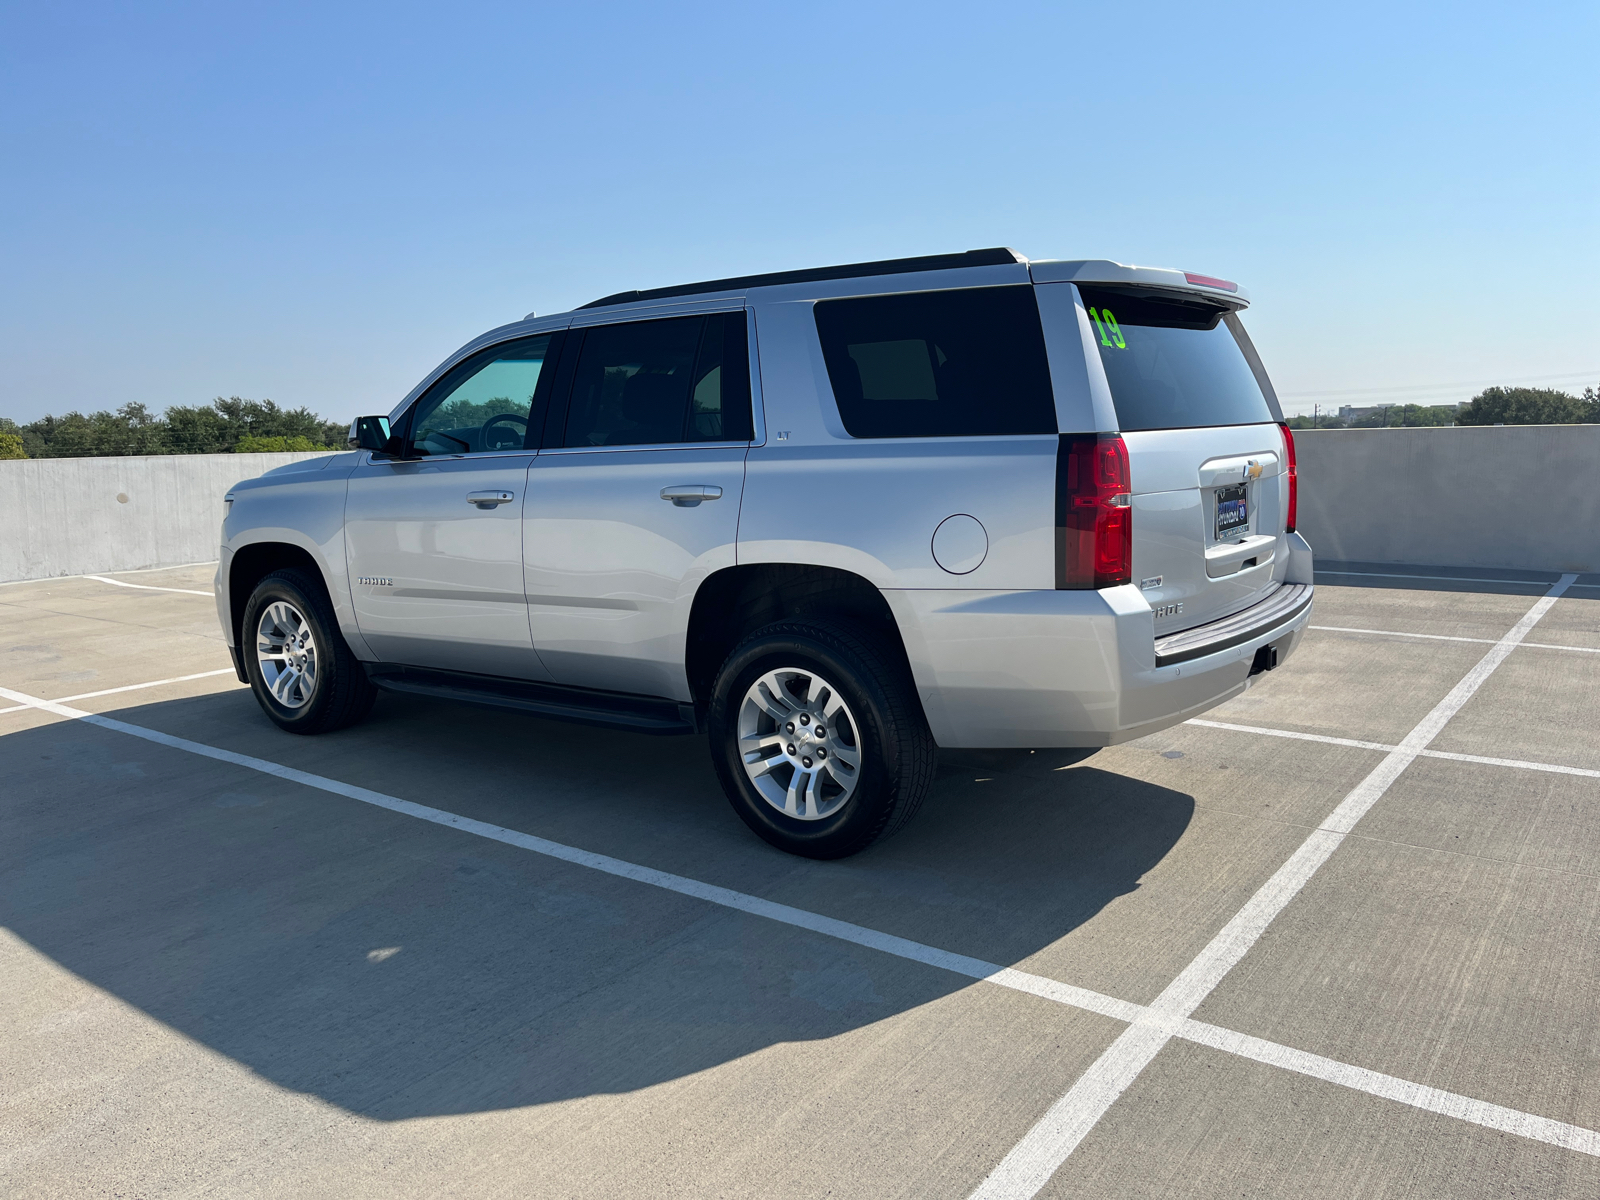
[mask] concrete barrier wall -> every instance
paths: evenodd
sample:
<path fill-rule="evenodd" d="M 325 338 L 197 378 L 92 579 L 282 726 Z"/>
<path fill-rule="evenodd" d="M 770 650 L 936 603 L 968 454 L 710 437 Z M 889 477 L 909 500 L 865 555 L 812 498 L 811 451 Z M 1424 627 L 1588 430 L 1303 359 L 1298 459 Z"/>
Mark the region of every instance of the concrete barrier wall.
<path fill-rule="evenodd" d="M 179 565 L 218 558 L 224 494 L 232 484 L 285 464 L 323 455 L 300 453 L 272 453 L 18 460 L 0 460 L 0 581 Z"/>
<path fill-rule="evenodd" d="M 1300 481 L 1299 528 L 1320 559 L 1442 566 L 1471 566 L 1553 571 L 1600 572 L 1600 425 L 1564 425 L 1296 431 Z"/>
<path fill-rule="evenodd" d="M 1298 431 L 1296 436 L 1301 482 L 1299 527 L 1320 558 L 1351 561 L 1600 572 L 1600 425 Z M 245 454 L 0 461 L 0 581 L 175 565 L 216 558 L 222 497 L 231 483 L 316 454 Z"/>

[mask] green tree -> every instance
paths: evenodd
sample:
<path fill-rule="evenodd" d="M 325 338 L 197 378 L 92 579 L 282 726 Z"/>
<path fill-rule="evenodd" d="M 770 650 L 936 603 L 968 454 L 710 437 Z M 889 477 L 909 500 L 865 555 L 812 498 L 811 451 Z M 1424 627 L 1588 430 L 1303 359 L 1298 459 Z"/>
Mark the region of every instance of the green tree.
<path fill-rule="evenodd" d="M 231 438 L 227 419 L 212 406 L 183 407 L 173 405 L 165 414 L 167 425 L 167 442 L 172 453 L 221 453 L 229 451 L 237 435 Z"/>
<path fill-rule="evenodd" d="M 304 436 L 278 437 L 247 435 L 239 439 L 233 448 L 234 452 L 241 453 L 322 452 L 331 452 L 335 447 L 316 443 Z"/>
<path fill-rule="evenodd" d="M 1350 424 L 1352 428 L 1449 426 L 1457 421 L 1457 410 L 1444 406 L 1423 406 L 1412 404 L 1397 404 L 1383 407 L 1378 411 L 1353 420 Z"/>
<path fill-rule="evenodd" d="M 20 431 L 28 456 L 37 458 L 159 454 L 165 452 L 164 423 L 139 402 L 124 405 L 115 412 L 99 411 L 87 415 L 73 411 L 61 417 L 48 416 L 22 427 Z"/>
<path fill-rule="evenodd" d="M 1600 420 L 1600 401 L 1593 395 L 1593 389 L 1586 389 L 1584 397 L 1576 397 L 1560 390 L 1548 388 L 1513 388 L 1493 387 L 1482 392 L 1459 411 L 1457 422 L 1464 425 L 1593 423 Z"/>
<path fill-rule="evenodd" d="M 282 409 L 271 400 L 255 401 L 234 396 L 227 398 L 217 397 L 210 406 L 169 408 L 166 417 L 176 452 L 214 453 L 231 451 L 242 437 L 303 438 L 320 445 L 339 445 L 343 443 L 347 426 L 328 421 L 303 407 L 290 410 Z"/>
<path fill-rule="evenodd" d="M 25 450 L 23 441 L 19 433 L 0 430 L 0 459 L 24 459 L 28 457 Z"/>
<path fill-rule="evenodd" d="M 344 445 L 346 426 L 326 420 L 303 407 L 286 411 L 270 400 L 256 401 L 235 397 L 218 398 L 207 406 L 173 406 L 158 418 L 140 403 L 125 404 L 114 413 L 101 410 L 87 415 L 73 410 L 63 416 L 47 416 L 21 427 L 6 421 L 6 431 L 20 435 L 26 455 L 36 458 L 175 453 L 224 453 L 234 450 L 243 438 L 285 439 L 316 450 Z"/>

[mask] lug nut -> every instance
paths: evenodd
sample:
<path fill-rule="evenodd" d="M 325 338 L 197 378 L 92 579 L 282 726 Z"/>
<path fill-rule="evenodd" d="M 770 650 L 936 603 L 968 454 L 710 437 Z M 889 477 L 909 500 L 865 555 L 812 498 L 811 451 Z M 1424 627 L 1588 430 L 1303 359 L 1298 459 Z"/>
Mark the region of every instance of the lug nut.
<path fill-rule="evenodd" d="M 826 731 L 824 727 L 819 724 L 814 731 L 814 736 L 820 740 L 826 736 Z"/>
<path fill-rule="evenodd" d="M 806 757 L 801 760 L 804 767 L 809 768 L 813 765 L 811 757 Z"/>
<path fill-rule="evenodd" d="M 786 725 L 786 731 L 792 735 L 796 730 L 795 723 L 791 722 Z"/>
<path fill-rule="evenodd" d="M 789 743 L 786 748 L 788 754 L 792 756 L 796 754 L 796 749 L 793 743 Z"/>
<path fill-rule="evenodd" d="M 816 755 L 818 759 L 825 759 L 826 755 L 826 750 L 819 747 L 816 751 Z"/>
<path fill-rule="evenodd" d="M 809 724 L 810 720 L 809 714 L 802 713 L 799 718 L 800 723 L 803 725 Z"/>

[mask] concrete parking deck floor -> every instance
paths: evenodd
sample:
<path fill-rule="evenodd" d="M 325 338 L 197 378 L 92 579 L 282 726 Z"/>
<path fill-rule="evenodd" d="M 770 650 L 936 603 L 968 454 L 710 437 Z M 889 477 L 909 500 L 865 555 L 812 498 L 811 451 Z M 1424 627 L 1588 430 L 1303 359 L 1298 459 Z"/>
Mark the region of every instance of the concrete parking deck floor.
<path fill-rule="evenodd" d="M 387 695 L 361 727 L 311 740 L 277 732 L 231 675 L 203 567 L 0 586 L 0 1195 L 29 1196 L 1219 1196 L 1597 1197 L 1600 1178 L 1600 588 L 1595 580 L 1338 564 L 1320 582 L 1313 628 L 1295 659 L 1229 704 L 1157 736 L 1091 755 L 946 754 L 927 808 L 901 835 L 843 863 L 782 856 L 750 836 L 721 798 L 699 739 L 655 739 Z"/>

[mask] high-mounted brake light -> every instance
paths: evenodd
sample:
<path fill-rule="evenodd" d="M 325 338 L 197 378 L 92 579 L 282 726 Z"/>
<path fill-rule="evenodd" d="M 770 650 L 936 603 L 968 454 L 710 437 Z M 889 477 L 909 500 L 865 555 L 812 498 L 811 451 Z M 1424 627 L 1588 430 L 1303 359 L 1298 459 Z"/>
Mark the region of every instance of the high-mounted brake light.
<path fill-rule="evenodd" d="M 1186 281 L 1195 285 L 1209 287 L 1236 293 L 1239 287 L 1236 283 L 1218 278 L 1190 272 L 1184 272 Z"/>
<path fill-rule="evenodd" d="M 1287 423 L 1280 423 L 1285 443 L 1288 484 L 1288 495 L 1286 525 L 1286 532 L 1292 532 L 1296 529 L 1298 488 L 1296 453 L 1294 440 L 1291 428 Z"/>
<path fill-rule="evenodd" d="M 1131 582 L 1132 527 L 1129 460 L 1125 443 L 1118 434 L 1063 435 L 1057 459 L 1057 587 L 1065 589 L 1099 589 Z"/>

